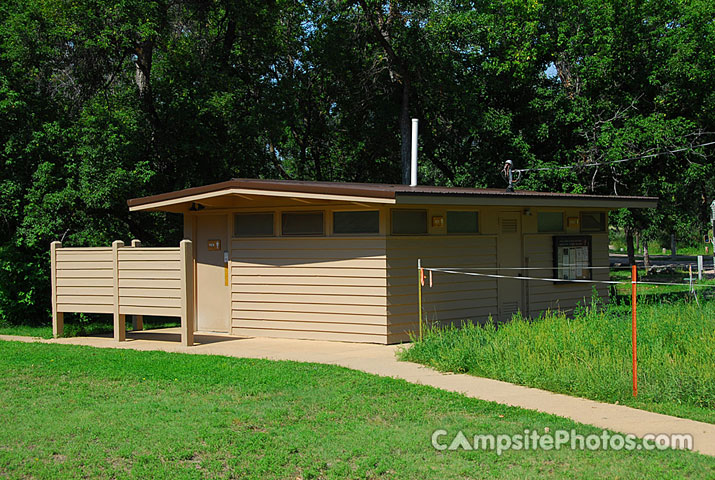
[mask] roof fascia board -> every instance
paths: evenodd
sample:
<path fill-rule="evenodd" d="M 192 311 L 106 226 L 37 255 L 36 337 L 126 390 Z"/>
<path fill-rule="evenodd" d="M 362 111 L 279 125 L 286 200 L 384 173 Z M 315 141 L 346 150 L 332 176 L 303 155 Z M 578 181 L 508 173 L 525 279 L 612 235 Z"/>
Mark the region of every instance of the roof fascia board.
<path fill-rule="evenodd" d="M 527 206 L 562 207 L 568 207 L 572 206 L 615 209 L 622 208 L 653 208 L 657 206 L 657 200 L 635 199 L 611 199 L 605 198 L 601 199 L 570 197 L 553 198 L 536 196 L 525 196 L 519 195 L 512 197 L 506 196 L 492 197 L 476 195 L 472 196 L 465 195 L 461 196 L 429 195 L 413 195 L 397 194 L 396 199 L 396 204 L 401 205 L 463 205 L 486 206 L 518 206 L 523 207 Z"/>
<path fill-rule="evenodd" d="M 243 196 L 248 195 L 264 197 L 285 197 L 299 199 L 338 201 L 386 204 L 394 204 L 396 199 L 388 198 L 380 198 L 359 196 L 311 193 L 306 193 L 291 191 L 263 190 L 233 188 L 185 196 L 159 201 L 135 205 L 129 207 L 129 211 L 138 211 L 158 209 L 165 207 L 184 203 L 195 202 L 212 198 L 227 196 Z"/>

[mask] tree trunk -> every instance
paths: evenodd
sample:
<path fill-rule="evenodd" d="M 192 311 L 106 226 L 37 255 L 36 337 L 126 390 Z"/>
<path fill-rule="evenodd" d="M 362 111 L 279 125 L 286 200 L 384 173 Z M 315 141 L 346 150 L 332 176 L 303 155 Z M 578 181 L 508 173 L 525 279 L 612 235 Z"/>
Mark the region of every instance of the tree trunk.
<path fill-rule="evenodd" d="M 677 250 L 676 237 L 674 233 L 672 234 L 671 235 L 671 256 L 673 259 L 675 258 L 677 254 Z"/>
<path fill-rule="evenodd" d="M 154 104 L 151 86 L 151 72 L 153 56 L 153 50 L 154 44 L 153 40 L 149 39 L 141 42 L 135 47 L 136 58 L 135 65 L 136 69 L 135 76 L 135 81 L 139 91 L 139 96 L 145 111 L 149 116 L 155 130 L 158 128 L 159 120 Z"/>
<path fill-rule="evenodd" d="M 411 122 L 409 106 L 410 86 L 410 79 L 405 77 L 402 83 L 402 97 L 400 119 L 401 143 L 402 184 L 410 185 L 411 175 Z"/>
<path fill-rule="evenodd" d="M 640 251 L 641 247 L 640 236 L 640 232 L 636 230 L 634 234 L 635 236 L 635 243 L 636 241 L 635 247 L 636 251 Z"/>
<path fill-rule="evenodd" d="M 642 242 L 643 246 L 644 266 L 647 272 L 649 270 L 651 266 L 649 253 L 648 250 L 648 241 L 644 238 Z"/>
<path fill-rule="evenodd" d="M 631 266 L 636 264 L 635 256 L 634 241 L 633 233 L 631 229 L 626 229 L 626 244 L 628 260 Z"/>

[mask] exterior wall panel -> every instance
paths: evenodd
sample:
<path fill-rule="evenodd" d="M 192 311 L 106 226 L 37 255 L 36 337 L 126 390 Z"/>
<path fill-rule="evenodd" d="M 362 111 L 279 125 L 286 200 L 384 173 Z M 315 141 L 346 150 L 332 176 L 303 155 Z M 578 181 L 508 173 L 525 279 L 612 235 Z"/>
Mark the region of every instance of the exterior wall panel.
<path fill-rule="evenodd" d="M 389 318 L 388 329 L 389 343 L 409 340 L 409 334 L 418 332 L 417 277 L 417 258 L 421 259 L 424 267 L 484 268 L 496 266 L 496 237 L 489 235 L 436 235 L 432 236 L 393 236 L 387 238 L 387 250 L 388 312 Z M 489 278 L 433 272 L 433 286 L 429 288 L 429 275 L 423 288 L 423 325 L 434 325 L 459 324 L 465 321 L 483 322 L 496 313 L 496 280 Z"/>
<path fill-rule="evenodd" d="M 249 335 L 385 343 L 387 339 L 387 291 L 385 237 L 334 237 L 278 237 L 255 239 L 233 238 L 231 248 L 232 334 Z"/>

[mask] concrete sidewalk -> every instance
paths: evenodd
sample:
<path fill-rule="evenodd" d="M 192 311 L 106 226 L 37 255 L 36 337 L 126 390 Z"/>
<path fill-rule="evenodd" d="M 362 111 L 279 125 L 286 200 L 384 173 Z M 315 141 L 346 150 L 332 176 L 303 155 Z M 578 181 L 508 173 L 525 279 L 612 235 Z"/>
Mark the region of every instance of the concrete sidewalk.
<path fill-rule="evenodd" d="M 715 456 L 715 425 L 640 410 L 620 405 L 613 405 L 516 385 L 500 381 L 461 374 L 446 374 L 412 363 L 396 361 L 395 353 L 399 346 L 265 338 L 246 338 L 215 334 L 197 334 L 195 338 L 198 345 L 191 347 L 182 347 L 179 343 L 179 328 L 127 333 L 127 342 L 117 344 L 111 337 L 82 337 L 45 340 L 28 337 L 0 335 L 0 340 L 82 345 L 104 348 L 113 348 L 221 355 L 244 358 L 259 358 L 333 364 L 378 375 L 403 379 L 411 383 L 427 385 L 475 398 L 552 414 L 601 428 L 642 437 L 647 434 L 693 434 L 694 450 L 707 455 Z"/>

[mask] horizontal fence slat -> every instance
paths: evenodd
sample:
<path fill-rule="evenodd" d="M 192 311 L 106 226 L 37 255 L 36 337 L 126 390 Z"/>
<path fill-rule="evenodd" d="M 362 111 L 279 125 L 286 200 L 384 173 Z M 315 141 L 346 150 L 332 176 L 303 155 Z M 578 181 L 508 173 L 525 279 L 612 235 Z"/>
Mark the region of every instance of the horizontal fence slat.
<path fill-rule="evenodd" d="M 138 297 L 120 296 L 119 301 L 119 306 L 143 306 L 166 307 L 174 307 L 179 308 L 181 305 L 181 298 L 162 298 L 154 297 L 156 298 Z"/>
<path fill-rule="evenodd" d="M 178 248 L 174 251 L 155 251 L 143 249 L 134 249 L 128 250 L 124 249 L 120 249 L 118 253 L 119 262 L 128 261 L 147 261 L 151 262 L 156 261 L 179 261 L 180 254 Z"/>
<path fill-rule="evenodd" d="M 123 279 L 169 279 L 180 280 L 180 271 L 174 270 L 119 270 L 119 276 L 120 284 Z"/>
<path fill-rule="evenodd" d="M 100 305 L 113 305 L 113 295 L 57 295 L 57 302 L 60 303 L 81 305 L 85 304 Z"/>
<path fill-rule="evenodd" d="M 141 278 L 137 279 L 131 278 L 119 278 L 119 284 L 120 290 L 124 288 L 144 288 L 175 289 L 180 290 L 181 286 L 181 282 L 179 278 Z"/>
<path fill-rule="evenodd" d="M 78 261 L 68 261 L 58 260 L 56 263 L 56 267 L 58 271 L 65 270 L 104 270 L 112 268 L 112 261 L 92 261 L 88 262 Z"/>
<path fill-rule="evenodd" d="M 76 286 L 69 287 L 63 286 L 57 286 L 57 296 L 77 295 L 96 296 L 113 296 L 113 290 L 112 286 L 80 286 L 82 287 Z"/>
<path fill-rule="evenodd" d="M 180 288 L 150 288 L 142 287 L 144 288 L 123 287 L 119 286 L 120 304 L 123 297 L 134 297 L 157 298 L 174 298 L 181 299 L 181 292 Z"/>
<path fill-rule="evenodd" d="M 57 287 L 83 287 L 87 286 L 100 287 L 113 287 L 114 281 L 112 277 L 99 277 L 95 278 L 81 277 L 59 277 L 57 280 Z"/>
<path fill-rule="evenodd" d="M 88 305 L 84 304 L 58 303 L 57 306 L 57 310 L 60 312 L 71 313 L 104 313 L 111 314 L 113 311 L 113 305 Z"/>
<path fill-rule="evenodd" d="M 147 306 L 142 306 L 120 305 L 119 310 L 120 314 L 129 315 L 151 315 L 160 316 L 179 317 L 181 314 L 181 307 L 169 307 Z"/>
<path fill-rule="evenodd" d="M 119 265 L 119 270 L 143 270 L 147 271 L 162 270 L 180 270 L 180 264 L 179 260 L 171 261 L 156 260 L 158 261 L 121 261 Z"/>
<path fill-rule="evenodd" d="M 89 270 L 85 269 L 69 270 L 56 270 L 57 278 L 89 278 L 93 279 L 98 278 L 106 278 L 113 279 L 113 272 L 112 268 L 104 268 L 102 269 L 97 269 Z"/>
<path fill-rule="evenodd" d="M 107 253 L 103 252 L 62 252 L 61 250 L 57 252 L 57 262 L 111 262 L 113 257 L 111 251 Z"/>

